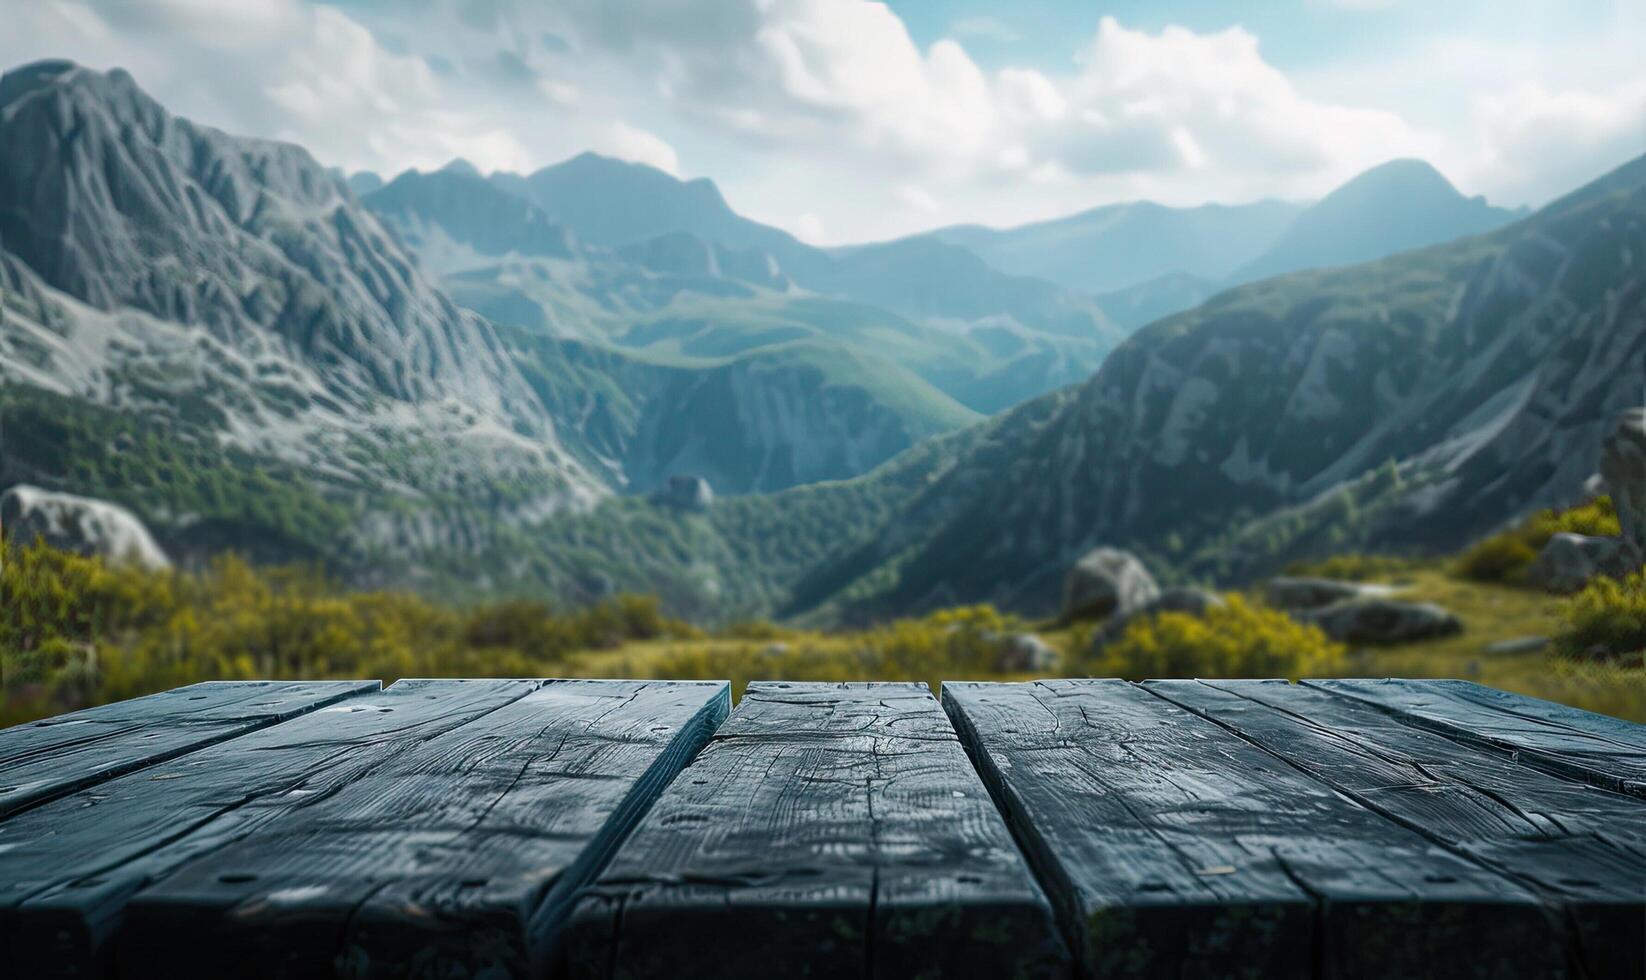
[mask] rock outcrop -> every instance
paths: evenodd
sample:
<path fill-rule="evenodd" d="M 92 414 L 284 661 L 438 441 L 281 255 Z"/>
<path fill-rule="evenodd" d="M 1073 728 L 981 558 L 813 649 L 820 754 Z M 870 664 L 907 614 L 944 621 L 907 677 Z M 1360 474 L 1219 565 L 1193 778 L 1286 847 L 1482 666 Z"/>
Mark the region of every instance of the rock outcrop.
<path fill-rule="evenodd" d="M 98 556 L 113 562 L 128 562 L 154 570 L 170 568 L 170 561 L 140 519 L 124 507 L 97 499 L 50 491 L 27 485 L 17 485 L 6 490 L 0 497 L 0 525 L 15 545 L 25 546 L 39 539 L 55 548 L 89 556 Z"/>
<path fill-rule="evenodd" d="M 1629 559 L 1636 567 L 1646 560 L 1646 408 L 1634 408 L 1621 413 L 1613 429 L 1603 444 L 1600 463 L 1600 473 L 1610 492 L 1621 527 L 1621 538 Z"/>
<path fill-rule="evenodd" d="M 1623 575 L 1632 566 L 1629 550 L 1623 538 L 1604 536 L 1593 536 L 1562 532 L 1554 535 L 1546 544 L 1526 573 L 1528 584 L 1556 593 L 1569 593 L 1581 590 L 1590 579 L 1597 575 Z"/>
<path fill-rule="evenodd" d="M 1028 633 L 1006 635 L 1000 642 L 995 664 L 995 670 L 1005 673 L 1041 673 L 1053 670 L 1058 666 L 1059 653 L 1037 635 Z"/>
<path fill-rule="evenodd" d="M 1317 626 L 1331 638 L 1340 642 L 1355 644 L 1394 644 L 1419 641 L 1456 634 L 1462 631 L 1463 625 L 1456 615 L 1435 604 L 1403 601 L 1384 598 L 1363 598 L 1344 601 L 1316 609 L 1295 611 L 1292 616 L 1299 621 Z"/>
<path fill-rule="evenodd" d="M 1269 602 L 1275 607 L 1285 609 L 1311 609 L 1350 599 L 1373 597 L 1386 597 L 1396 590 L 1386 585 L 1361 583 L 1314 577 L 1276 577 L 1266 582 L 1265 589 Z"/>
<path fill-rule="evenodd" d="M 714 495 L 709 481 L 701 477 L 686 475 L 676 475 L 669 478 L 666 485 L 654 495 L 654 499 L 663 504 L 683 510 L 698 511 L 706 510 L 713 503 Z"/>
<path fill-rule="evenodd" d="M 1136 556 L 1128 552 L 1111 548 L 1098 548 L 1086 554 L 1065 574 L 1061 619 L 1068 621 L 1126 614 L 1153 601 L 1160 595 L 1159 587 L 1147 569 Z"/>

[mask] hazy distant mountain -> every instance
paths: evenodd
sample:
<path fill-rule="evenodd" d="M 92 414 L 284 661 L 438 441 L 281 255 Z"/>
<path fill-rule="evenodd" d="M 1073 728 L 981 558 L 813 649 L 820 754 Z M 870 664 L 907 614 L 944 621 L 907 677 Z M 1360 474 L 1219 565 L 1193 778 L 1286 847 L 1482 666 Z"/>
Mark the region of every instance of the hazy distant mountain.
<path fill-rule="evenodd" d="M 380 188 L 385 184 L 383 178 L 375 172 L 367 171 L 359 171 L 346 177 L 345 181 L 351 190 L 358 196 L 363 196 Z"/>
<path fill-rule="evenodd" d="M 473 163 L 462 157 L 458 157 L 449 161 L 437 172 L 475 178 L 483 178 L 481 172 Z"/>
<path fill-rule="evenodd" d="M 1165 274 L 1138 284 L 1096 296 L 1097 304 L 1111 320 L 1123 329 L 1132 330 L 1169 315 L 1193 308 L 1224 288 L 1220 282 L 1179 272 Z"/>
<path fill-rule="evenodd" d="M 787 278 L 805 289 L 881 306 L 901 315 L 971 321 L 996 317 L 1008 318 L 1030 330 L 1087 338 L 1107 350 L 1121 335 L 1092 301 L 1050 283 L 1000 271 L 960 249 L 918 239 L 840 250 L 834 255 L 802 243 L 789 234 L 735 214 L 710 179 L 683 181 L 654 168 L 586 153 L 526 176 L 498 173 L 489 178 L 495 186 L 532 202 L 553 220 L 568 226 L 581 241 L 608 246 L 626 246 L 663 237 L 684 235 L 736 249 L 755 249 L 770 255 Z"/>
<path fill-rule="evenodd" d="M 1263 201 L 1245 205 L 1174 208 L 1148 202 L 1106 205 L 1062 218 L 1003 229 L 966 225 L 938 229 L 923 236 L 964 246 L 1003 272 L 1051 280 L 1065 287 L 1090 293 L 1106 293 L 1131 287 L 1172 274 L 1186 274 L 1200 279 L 1220 280 L 1273 245 L 1302 206 L 1284 202 Z"/>
<path fill-rule="evenodd" d="M 370 209 L 392 223 L 402 238 L 438 272 L 444 263 L 432 260 L 431 249 L 438 247 L 428 234 L 428 225 L 436 225 L 445 236 L 491 258 L 516 253 L 569 259 L 577 252 L 577 242 L 567 228 L 553 221 L 539 209 L 491 185 L 475 173 L 452 166 L 427 174 L 414 171 L 403 173 L 387 185 L 362 197 Z"/>
<path fill-rule="evenodd" d="M 1488 231 L 1521 217 L 1523 213 L 1490 206 L 1481 197 L 1465 198 L 1436 169 L 1421 160 L 1391 160 L 1360 174 L 1296 216 L 1276 242 L 1260 256 L 1243 264 L 1230 275 L 1231 282 L 1246 282 L 1291 271 L 1353 264 Z"/>
<path fill-rule="evenodd" d="M 1044 280 L 1001 273 L 967 249 L 935 240 L 918 238 L 840 250 L 828 264 L 795 279 L 804 286 L 886 307 L 908 316 L 980 320 L 993 317 L 1007 318 L 1036 331 L 1103 341 L 1110 347 L 1124 336 L 1091 298 Z"/>
<path fill-rule="evenodd" d="M 980 465 L 961 460 L 847 552 L 823 563 L 795 586 L 793 612 L 831 603 L 855 614 L 906 613 L 929 605 L 989 601 L 1036 613 L 1054 607 L 1060 576 L 1074 558 L 1098 543 L 1134 548 L 1159 567 L 1190 575 L 1243 578 L 1293 559 L 1352 549 L 1449 550 L 1534 508 L 1576 500 L 1594 467 L 1601 438 L 1618 410 L 1638 403 L 1646 370 L 1646 273 L 1636 257 L 1646 253 L 1646 157 L 1524 219 L 1491 233 L 1345 268 L 1294 273 L 1224 292 L 1193 311 L 1155 323 L 1118 348 L 1093 378 L 1060 402 L 1032 402 L 993 423 L 1006 427 L 1017 414 L 1040 419 Z M 837 597 L 854 584 L 855 599 L 842 605 Z"/>
<path fill-rule="evenodd" d="M 654 167 L 585 153 L 525 176 L 500 172 L 488 178 L 496 187 L 533 203 L 553 220 L 570 228 L 583 242 L 614 247 L 682 232 L 732 247 L 762 249 L 775 255 L 790 271 L 816 258 L 815 251 L 785 232 L 742 217 L 731 209 L 714 183 L 705 177 L 684 182 Z"/>
<path fill-rule="evenodd" d="M 924 380 L 971 410 L 993 412 L 1086 376 L 1124 335 L 1094 299 L 1041 280 L 1001 273 L 964 249 L 925 238 L 827 253 L 732 213 L 710 181 L 680 181 L 652 168 L 586 154 L 526 177 L 498 173 L 483 183 L 459 173 L 407 174 L 364 199 L 410 243 L 458 301 L 493 319 L 564 337 L 637 348 L 669 357 L 712 348 L 720 356 L 802 339 L 827 339 L 860 357 L 885 361 Z M 555 242 L 536 244 L 525 228 L 565 227 L 578 245 L 569 253 Z M 865 320 L 892 326 L 889 332 L 858 329 Z M 712 341 L 699 324 L 714 322 Z"/>

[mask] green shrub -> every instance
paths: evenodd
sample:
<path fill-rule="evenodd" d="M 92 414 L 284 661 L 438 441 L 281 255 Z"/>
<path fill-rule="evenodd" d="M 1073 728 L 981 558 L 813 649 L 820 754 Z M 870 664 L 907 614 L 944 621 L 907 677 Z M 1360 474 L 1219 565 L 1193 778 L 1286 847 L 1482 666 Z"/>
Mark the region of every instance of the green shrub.
<path fill-rule="evenodd" d="M 558 674 L 568 653 L 619 646 L 628 641 L 701 636 L 692 626 L 663 616 L 655 598 L 623 595 L 584 608 L 562 611 L 540 601 L 502 601 L 458 609 L 403 592 L 349 592 L 314 567 L 257 568 L 231 556 L 218 559 L 202 572 L 148 572 L 35 545 L 7 551 L 0 566 L 0 724 L 205 680 L 364 677 L 389 681 L 406 676 L 546 676 Z"/>
<path fill-rule="evenodd" d="M 999 678 L 994 666 L 1000 647 L 999 635 L 1017 624 L 994 609 L 985 605 L 942 610 L 920 619 L 901 620 L 841 637 L 793 634 L 785 644 L 748 644 L 732 647 L 699 645 L 674 649 L 627 670 L 632 675 L 684 679 L 730 679 L 738 696 L 750 680 L 829 681 L 925 681 L 935 694 L 943 680 Z"/>
<path fill-rule="evenodd" d="M 1229 594 L 1225 606 L 1209 610 L 1204 617 L 1182 612 L 1165 612 L 1132 621 L 1118 638 L 1098 651 L 1090 665 L 1094 674 L 1138 680 L 1154 677 L 1301 677 L 1333 672 L 1345 649 L 1329 639 L 1316 627 L 1299 623 L 1282 612 L 1251 604 L 1237 594 Z"/>
<path fill-rule="evenodd" d="M 1646 572 L 1637 571 L 1621 581 L 1603 576 L 1592 579 L 1584 589 L 1562 602 L 1559 609 L 1563 626 L 1555 638 L 1556 650 L 1564 655 L 1592 659 L 1614 659 L 1626 657 L 1638 661 L 1646 647 Z"/>
<path fill-rule="evenodd" d="M 1463 553 L 1457 560 L 1456 571 L 1462 577 L 1483 582 L 1514 582 L 1520 579 L 1538 555 L 1538 551 L 1517 532 L 1508 532 L 1484 539 Z"/>
<path fill-rule="evenodd" d="M 1545 510 L 1537 513 L 1528 521 L 1529 541 L 1540 547 L 1556 533 L 1574 533 L 1592 536 L 1616 536 L 1622 532 L 1612 499 L 1604 495 L 1595 498 L 1582 505 L 1562 511 Z"/>
<path fill-rule="evenodd" d="M 1455 567 L 1459 575 L 1476 581 L 1518 583 L 1548 541 L 1557 533 L 1574 533 L 1592 536 L 1614 536 L 1622 533 L 1611 497 L 1602 495 L 1578 506 L 1561 511 L 1546 509 L 1536 513 L 1514 528 L 1482 540 L 1463 554 Z"/>

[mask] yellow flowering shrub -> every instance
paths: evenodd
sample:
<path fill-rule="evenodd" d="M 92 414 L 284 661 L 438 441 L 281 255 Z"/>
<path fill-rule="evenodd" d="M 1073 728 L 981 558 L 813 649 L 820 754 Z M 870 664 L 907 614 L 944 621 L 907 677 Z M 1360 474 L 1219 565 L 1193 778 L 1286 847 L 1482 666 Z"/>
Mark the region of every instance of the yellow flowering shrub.
<path fill-rule="evenodd" d="M 1208 610 L 1205 616 L 1170 611 L 1134 619 L 1119 637 L 1095 653 L 1088 664 L 1091 674 L 1138 680 L 1157 677 L 1297 677 L 1331 674 L 1337 667 L 1345 649 L 1314 626 L 1299 623 L 1282 612 L 1248 602 L 1238 594 L 1228 594 L 1225 606 Z"/>

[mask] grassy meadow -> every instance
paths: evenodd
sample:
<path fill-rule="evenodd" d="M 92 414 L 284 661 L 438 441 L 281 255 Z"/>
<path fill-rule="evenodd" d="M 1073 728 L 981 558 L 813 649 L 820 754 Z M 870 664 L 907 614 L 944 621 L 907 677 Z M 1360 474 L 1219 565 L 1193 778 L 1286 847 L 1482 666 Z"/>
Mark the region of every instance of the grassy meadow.
<path fill-rule="evenodd" d="M 1395 584 L 1401 598 L 1438 602 L 1466 624 L 1462 635 L 1392 647 L 1349 649 L 1265 606 L 1259 594 L 1228 593 L 1229 605 L 1204 619 L 1175 612 L 1137 621 L 1098 654 L 1088 649 L 1095 624 L 1029 623 L 985 606 L 958 608 L 853 631 L 799 630 L 757 620 L 708 631 L 665 615 L 650 597 L 621 596 L 575 610 L 529 599 L 451 606 L 405 592 L 348 592 L 310 568 L 257 568 L 229 556 L 199 571 L 147 572 L 36 546 L 8 551 L 0 577 L 0 691 L 0 723 L 9 724 L 203 680 L 261 678 L 382 678 L 442 676 L 545 676 L 731 679 L 738 695 L 750 680 L 915 680 L 937 689 L 943 680 L 1020 680 L 1040 676 L 1286 676 L 1457 677 L 1646 722 L 1646 677 L 1639 650 L 1646 647 L 1646 580 L 1600 581 L 1574 598 L 1553 597 L 1518 583 L 1515 572 L 1485 577 L 1469 562 L 1341 558 L 1300 570 Z M 1057 652 L 1057 667 L 1040 671 L 1006 670 L 1000 653 L 1006 636 L 1033 632 Z M 1550 638 L 1545 648 L 1492 652 L 1493 644 L 1528 637 Z M 1616 652 L 1597 657 L 1597 643 Z"/>

